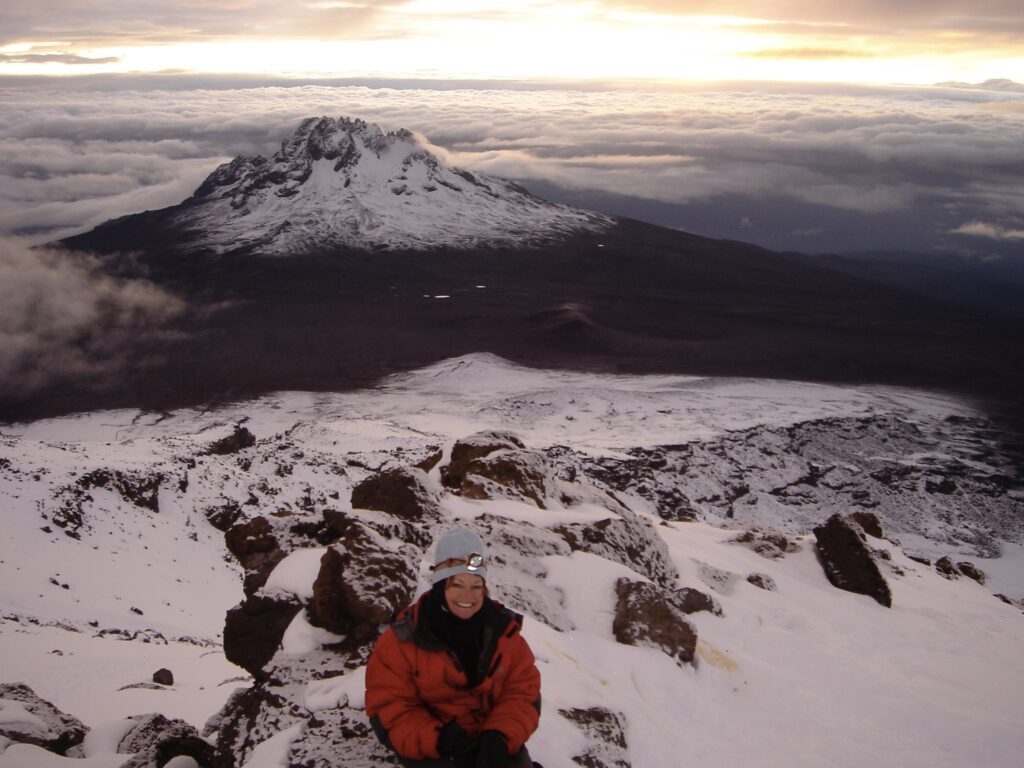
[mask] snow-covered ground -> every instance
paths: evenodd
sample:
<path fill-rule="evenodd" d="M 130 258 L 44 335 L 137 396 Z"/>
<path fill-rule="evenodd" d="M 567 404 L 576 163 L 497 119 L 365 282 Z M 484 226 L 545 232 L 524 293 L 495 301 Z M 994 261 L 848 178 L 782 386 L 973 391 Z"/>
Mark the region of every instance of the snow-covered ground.
<path fill-rule="evenodd" d="M 61 758 L 34 747 L 0 744 L 0 767 L 119 766 L 127 757 L 112 752 L 127 715 L 156 711 L 201 726 L 249 676 L 226 661 L 217 644 L 225 612 L 241 599 L 240 571 L 223 547 L 223 534 L 207 522 L 207 511 L 235 501 L 247 516 L 294 510 L 348 509 L 351 486 L 382 468 L 410 464 L 483 428 L 513 430 L 531 450 L 569 445 L 578 454 L 614 459 L 634 449 L 704 441 L 758 427 L 788 427 L 815 420 L 890 417 L 921 424 L 978 416 L 968 405 L 943 396 L 905 390 L 669 376 L 626 377 L 529 370 L 476 354 L 389 379 L 373 390 L 341 394 L 284 393 L 212 411 L 183 410 L 173 413 L 103 412 L 0 428 L 0 495 L 5 527 L 0 563 L 0 682 L 22 682 L 93 729 L 84 759 Z M 1018 766 L 1024 741 L 1019 692 L 1024 682 L 1024 613 L 992 595 L 1024 596 L 1024 548 L 1011 539 L 1002 541 L 1002 557 L 981 563 L 991 581 L 947 580 L 888 541 L 871 542 L 892 555 L 882 566 L 893 593 L 893 608 L 831 587 L 815 555 L 813 535 L 796 536 L 800 550 L 773 561 L 728 541 L 737 533 L 712 516 L 692 522 L 663 522 L 650 498 L 628 492 L 621 497 L 663 540 L 685 586 L 703 590 L 719 601 L 723 615 L 692 614 L 700 638 L 696 666 L 680 666 L 659 650 L 621 645 L 611 634 L 617 577 L 648 578 L 620 563 L 582 552 L 543 558 L 543 585 L 564 595 L 564 631 L 529 616 L 524 631 L 542 668 L 545 711 L 530 750 L 547 768 L 570 768 L 586 746 L 584 734 L 558 710 L 602 706 L 621 713 L 627 750 L 621 757 L 637 768 L 742 766 Z M 470 520 L 483 514 L 542 528 L 615 516 L 597 504 L 536 506 L 516 500 L 473 501 L 444 494 L 441 507 L 447 520 Z M 360 707 L 359 672 L 309 684 L 306 705 L 315 710 L 341 699 Z M 312 585 L 320 559 L 314 551 L 294 553 L 270 576 L 277 588 L 299 592 Z M 287 767 L 287 747 L 302 729 L 293 729 L 250 755 L 249 768 Z M 227 456 L 205 454 L 206 448 L 240 424 L 254 434 L 257 445 Z M 147 681 L 162 666 L 174 671 L 173 687 L 123 688 Z M 120 490 L 160 476 L 154 502 Z M 504 570 L 497 594 L 533 577 Z M 763 590 L 745 580 L 753 572 L 770 576 L 776 590 Z M 292 641 L 316 644 L 296 626 Z M 96 470 L 119 471 L 122 480 L 96 476 Z M 139 632 L 135 641 L 101 630 Z M 823 519 L 846 509 L 819 509 Z M 919 543 L 951 547 L 921 535 Z"/>

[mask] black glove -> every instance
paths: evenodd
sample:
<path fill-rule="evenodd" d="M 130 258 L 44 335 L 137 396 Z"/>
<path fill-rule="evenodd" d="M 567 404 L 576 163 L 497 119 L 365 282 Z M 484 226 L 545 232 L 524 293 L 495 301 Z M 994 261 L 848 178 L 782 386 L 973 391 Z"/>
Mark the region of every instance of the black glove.
<path fill-rule="evenodd" d="M 509 761 L 509 755 L 505 737 L 501 732 L 494 730 L 488 730 L 481 733 L 479 739 L 479 746 L 477 754 L 476 768 L 506 768 Z"/>
<path fill-rule="evenodd" d="M 471 751 L 475 748 L 475 740 L 471 739 L 466 731 L 453 720 L 444 725 L 438 735 L 437 748 L 440 755 L 447 757 L 456 757 Z"/>

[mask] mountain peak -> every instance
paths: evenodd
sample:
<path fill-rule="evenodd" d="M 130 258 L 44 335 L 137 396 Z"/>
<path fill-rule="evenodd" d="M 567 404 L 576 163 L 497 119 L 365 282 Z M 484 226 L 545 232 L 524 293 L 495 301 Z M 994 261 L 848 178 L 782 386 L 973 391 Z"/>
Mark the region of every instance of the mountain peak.
<path fill-rule="evenodd" d="M 456 169 L 432 151 L 425 139 L 407 130 L 386 131 L 378 125 L 345 117 L 315 117 L 304 119 L 273 157 L 243 156 L 217 168 L 175 215 L 175 223 L 190 231 L 189 246 L 221 252 L 249 248 L 264 253 L 288 254 L 341 247 L 369 249 L 428 249 L 434 247 L 514 247 L 559 239 L 572 233 L 602 229 L 612 224 L 610 218 L 538 199 L 513 182 Z"/>

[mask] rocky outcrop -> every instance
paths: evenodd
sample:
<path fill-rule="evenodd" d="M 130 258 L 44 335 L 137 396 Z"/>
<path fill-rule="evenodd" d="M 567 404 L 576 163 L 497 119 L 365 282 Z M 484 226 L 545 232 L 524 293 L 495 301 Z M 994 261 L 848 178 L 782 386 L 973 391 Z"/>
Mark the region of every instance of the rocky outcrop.
<path fill-rule="evenodd" d="M 525 450 L 503 450 L 469 462 L 459 490 L 462 495 L 468 498 L 484 500 L 504 497 L 531 502 L 542 509 L 546 508 L 545 499 L 553 494 L 553 479 L 545 457 L 541 454 Z"/>
<path fill-rule="evenodd" d="M 965 576 L 972 579 L 980 584 L 984 585 L 987 579 L 986 574 L 971 562 L 965 561 L 954 563 L 949 556 L 944 556 L 936 560 L 934 567 L 937 573 L 945 578 L 952 580 Z"/>
<path fill-rule="evenodd" d="M 244 586 L 245 594 L 250 596 L 263 586 L 275 566 L 287 555 L 280 545 L 274 527 L 268 519 L 263 517 L 256 517 L 245 522 L 232 526 L 225 535 L 226 546 L 239 562 L 245 570 Z"/>
<path fill-rule="evenodd" d="M 513 433 L 501 431 L 484 431 L 459 440 L 453 446 L 449 463 L 441 469 L 442 485 L 468 498 L 479 499 L 510 498 L 532 502 L 542 509 L 546 507 L 546 499 L 554 493 L 554 479 L 546 457 L 542 453 L 526 450 L 522 441 Z"/>
<path fill-rule="evenodd" d="M 176 757 L 191 757 L 200 768 L 227 768 L 224 762 L 220 760 L 213 745 L 201 738 L 197 730 L 190 724 L 180 719 L 171 720 L 160 714 L 136 715 L 130 718 L 135 723 L 119 743 L 117 753 L 134 755 L 119 768 L 161 768 Z"/>
<path fill-rule="evenodd" d="M 345 637 L 349 643 L 359 644 L 373 641 L 378 634 L 380 626 L 386 623 L 403 607 L 412 601 L 417 582 L 416 558 L 408 550 L 397 552 L 385 546 L 365 528 L 352 524 L 343 540 L 327 549 L 321 560 L 319 573 L 313 585 L 313 596 L 308 608 L 309 623 Z"/>
<path fill-rule="evenodd" d="M 416 468 L 400 468 L 386 471 L 365 480 L 352 489 L 351 504 L 354 509 L 378 510 L 407 521 L 425 522 L 437 518 L 439 511 L 439 502 L 437 493 L 432 487 L 424 471 Z"/>
<path fill-rule="evenodd" d="M 767 559 L 779 559 L 786 555 L 800 550 L 800 546 L 778 531 L 765 530 L 756 527 L 746 530 L 728 542 L 743 545 Z"/>
<path fill-rule="evenodd" d="M 79 719 L 62 711 L 51 703 L 41 698 L 28 686 L 18 683 L 0 683 L 0 736 L 13 742 L 34 745 L 63 756 L 70 749 L 82 743 L 88 729 Z"/>
<path fill-rule="evenodd" d="M 604 519 L 594 523 L 585 523 L 556 526 L 553 530 L 564 537 L 572 550 L 588 552 L 619 563 L 665 587 L 674 587 L 678 572 L 669 554 L 665 542 L 651 527 L 649 523 L 633 513 L 623 509 L 617 517 Z"/>
<path fill-rule="evenodd" d="M 632 768 L 628 756 L 628 746 L 626 736 L 626 721 L 622 714 L 603 707 L 560 709 L 559 714 L 574 723 L 581 731 L 587 743 L 584 751 L 572 757 L 574 762 L 586 768 Z"/>
<path fill-rule="evenodd" d="M 224 633 L 224 652 L 227 659 L 245 669 L 257 679 L 264 677 L 263 668 L 273 657 L 277 651 L 285 631 L 303 605 L 297 598 L 280 594 L 269 596 L 256 594 L 248 598 L 242 603 L 227 612 Z"/>
<path fill-rule="evenodd" d="M 616 581 L 617 602 L 613 624 L 613 633 L 617 641 L 624 644 L 651 647 L 662 651 L 676 660 L 680 665 L 693 663 L 697 642 L 697 632 L 685 617 L 685 613 L 673 593 L 648 583 L 621 578 Z"/>
<path fill-rule="evenodd" d="M 494 430 L 479 432 L 459 440 L 453 445 L 448 464 L 441 468 L 441 478 L 443 486 L 455 490 L 460 489 L 467 472 L 470 462 L 483 458 L 497 451 L 524 449 L 524 445 L 520 438 L 511 432 Z"/>
<path fill-rule="evenodd" d="M 143 509 L 159 513 L 159 492 L 161 484 L 165 478 L 163 473 L 146 474 L 104 469 L 97 469 L 80 477 L 76 484 L 85 491 L 95 488 L 103 488 L 116 492 L 127 502 Z"/>
<path fill-rule="evenodd" d="M 888 584 L 882 575 L 871 551 L 867 546 L 863 530 L 856 524 L 837 514 L 829 518 L 826 523 L 814 528 L 820 559 L 829 580 L 837 588 L 871 597 L 883 606 L 891 607 L 892 599 Z"/>
<path fill-rule="evenodd" d="M 256 438 L 248 429 L 240 425 L 236 425 L 230 434 L 222 438 L 215 441 L 204 451 L 204 455 L 210 455 L 223 456 L 239 452 L 256 444 Z"/>

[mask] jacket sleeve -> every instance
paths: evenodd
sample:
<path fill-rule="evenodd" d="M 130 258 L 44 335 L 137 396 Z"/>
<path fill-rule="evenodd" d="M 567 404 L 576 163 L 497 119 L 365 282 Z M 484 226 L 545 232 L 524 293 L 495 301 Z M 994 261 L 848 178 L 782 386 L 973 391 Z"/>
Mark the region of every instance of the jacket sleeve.
<path fill-rule="evenodd" d="M 509 665 L 504 685 L 487 718 L 481 726 L 481 730 L 498 730 L 505 736 L 510 754 L 516 754 L 539 726 L 541 678 L 532 651 L 524 638 L 517 631 L 509 640 L 505 654 Z"/>
<path fill-rule="evenodd" d="M 393 629 L 389 628 L 377 641 L 366 668 L 366 713 L 379 737 L 403 757 L 415 760 L 438 757 L 437 738 L 442 724 L 426 707 L 418 697 L 414 681 L 414 669 Z"/>

